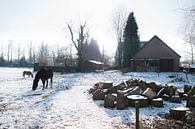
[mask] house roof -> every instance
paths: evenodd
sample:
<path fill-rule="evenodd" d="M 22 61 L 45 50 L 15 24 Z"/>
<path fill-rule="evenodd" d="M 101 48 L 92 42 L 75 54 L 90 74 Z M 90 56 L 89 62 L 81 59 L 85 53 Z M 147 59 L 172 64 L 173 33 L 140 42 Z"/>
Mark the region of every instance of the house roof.
<path fill-rule="evenodd" d="M 135 55 L 132 59 L 141 58 L 157 58 L 157 56 L 168 57 L 172 56 L 173 58 L 173 56 L 179 58 L 180 58 L 182 57 L 171 48 L 163 41 L 157 36 L 156 35 L 152 37 L 148 42 L 144 42 L 144 44 L 140 49 Z M 155 54 L 159 54 L 160 55 L 155 55 Z M 160 50 L 163 49 L 165 50 Z M 156 45 L 158 46 L 155 46 Z"/>
<path fill-rule="evenodd" d="M 140 41 L 140 48 L 142 48 L 147 42 L 148 41 Z"/>
<path fill-rule="evenodd" d="M 95 64 L 99 65 L 103 65 L 104 63 L 99 61 L 93 60 L 88 60 L 89 62 Z"/>

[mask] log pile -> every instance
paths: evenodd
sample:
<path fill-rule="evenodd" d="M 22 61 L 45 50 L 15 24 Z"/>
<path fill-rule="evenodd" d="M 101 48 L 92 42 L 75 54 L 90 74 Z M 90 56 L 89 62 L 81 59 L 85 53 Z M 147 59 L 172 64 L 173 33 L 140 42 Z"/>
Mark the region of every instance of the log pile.
<path fill-rule="evenodd" d="M 124 81 L 114 86 L 112 82 L 100 82 L 95 84 L 89 91 L 90 94 L 92 94 L 94 100 L 104 100 L 104 107 L 109 108 L 125 109 L 126 108 L 135 106 L 135 101 L 139 101 L 140 103 L 140 107 L 145 107 L 149 106 L 158 107 L 163 107 L 163 101 L 168 101 L 174 103 L 181 103 L 181 101 L 186 100 L 187 102 L 187 107 L 195 107 L 195 87 L 191 86 L 185 85 L 183 89 L 177 89 L 176 87 L 172 86 L 164 85 L 166 86 L 159 85 L 154 82 L 147 83 L 147 82 L 137 79 L 132 79 Z"/>
<path fill-rule="evenodd" d="M 91 93 L 94 100 L 104 100 L 104 106 L 105 108 L 109 108 L 124 109 L 130 107 L 135 107 L 135 102 L 139 100 L 140 107 L 147 107 L 149 106 L 161 108 L 163 107 L 163 101 L 168 101 L 174 103 L 181 103 L 181 101 L 186 101 L 186 108 L 171 108 L 169 113 L 171 120 L 180 121 L 182 121 L 184 126 L 187 127 L 195 127 L 195 86 L 192 86 L 184 85 L 183 89 L 177 89 L 177 87 L 165 85 L 166 86 L 158 85 L 153 82 L 148 83 L 138 79 L 129 79 L 131 80 L 124 81 L 114 86 L 112 82 L 100 82 L 95 84 L 89 91 L 90 95 Z"/>

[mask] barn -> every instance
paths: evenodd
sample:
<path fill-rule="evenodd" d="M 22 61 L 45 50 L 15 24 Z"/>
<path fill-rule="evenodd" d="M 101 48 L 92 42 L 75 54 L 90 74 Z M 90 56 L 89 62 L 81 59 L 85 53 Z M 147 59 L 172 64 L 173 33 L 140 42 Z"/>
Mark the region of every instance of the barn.
<path fill-rule="evenodd" d="M 94 72 L 99 70 L 103 70 L 104 66 L 104 63 L 99 61 L 93 60 L 86 60 L 84 64 L 84 71 L 87 72 Z"/>
<path fill-rule="evenodd" d="M 181 56 L 178 54 L 165 43 L 157 36 L 155 36 L 147 42 L 142 42 L 143 44 L 139 51 L 137 52 L 131 60 L 131 70 L 135 72 L 158 72 L 156 71 L 163 72 L 168 72 L 179 71 L 180 60 Z"/>

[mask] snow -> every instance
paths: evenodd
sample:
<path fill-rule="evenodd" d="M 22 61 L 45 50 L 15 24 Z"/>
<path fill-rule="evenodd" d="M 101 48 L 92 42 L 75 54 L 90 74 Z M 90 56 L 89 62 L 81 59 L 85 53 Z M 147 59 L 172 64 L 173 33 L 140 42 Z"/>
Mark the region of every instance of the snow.
<path fill-rule="evenodd" d="M 174 85 L 180 87 L 186 84 L 191 85 L 195 84 L 195 77 L 192 75 L 188 75 L 189 82 L 171 82 L 172 79 L 167 76 L 174 74 L 178 74 L 179 77 L 183 77 L 185 79 L 185 73 L 160 73 L 159 77 L 157 73 L 129 73 L 123 74 L 118 71 L 112 71 L 96 73 L 86 73 L 64 74 L 62 75 L 54 72 L 54 81 L 52 90 L 50 87 L 48 89 L 42 90 L 42 85 L 40 82 L 37 90 L 32 91 L 32 85 L 33 79 L 26 77 L 22 77 L 22 73 L 24 70 L 28 70 L 32 71 L 32 69 L 24 68 L 0 68 L 0 76 L 1 74 L 0 83 L 0 128 L 17 128 L 21 129 L 32 128 L 37 128 L 52 129 L 56 128 L 77 129 L 101 129 L 128 128 L 135 120 L 135 108 L 131 107 L 124 110 L 108 109 L 103 107 L 103 101 L 93 101 L 91 95 L 86 91 L 91 88 L 92 88 L 95 83 L 105 81 L 109 81 L 114 83 L 114 85 L 125 80 L 133 78 L 138 78 L 148 82 L 156 82 L 163 85 L 167 83 L 170 85 Z M 169 112 L 169 108 L 180 107 L 184 107 L 186 102 L 182 102 L 182 104 L 177 104 L 171 103 L 164 101 L 164 108 L 159 108 L 149 107 L 140 109 L 140 117 L 145 120 L 149 123 L 157 117 L 158 117 L 158 114 Z M 35 71 L 33 74 L 35 75 Z"/>
<path fill-rule="evenodd" d="M 93 60 L 88 60 L 90 62 L 98 65 L 102 65 L 105 64 L 99 61 Z"/>
<path fill-rule="evenodd" d="M 133 99 L 138 100 L 143 99 L 147 99 L 147 97 L 139 95 L 130 95 L 126 97 L 129 99 Z"/>

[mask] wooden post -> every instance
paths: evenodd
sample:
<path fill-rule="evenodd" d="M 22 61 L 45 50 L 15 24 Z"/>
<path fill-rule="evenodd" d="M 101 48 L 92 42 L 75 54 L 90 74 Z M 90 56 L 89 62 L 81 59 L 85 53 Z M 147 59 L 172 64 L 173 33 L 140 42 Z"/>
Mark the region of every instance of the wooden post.
<path fill-rule="evenodd" d="M 189 82 L 188 79 L 188 72 L 186 70 L 186 78 L 187 82 Z"/>
<path fill-rule="evenodd" d="M 135 102 L 136 114 L 136 123 L 135 126 L 136 124 L 136 129 L 139 129 L 139 101 L 137 101 Z"/>
<path fill-rule="evenodd" d="M 188 79 L 188 71 L 187 70 L 183 70 L 184 74 L 185 72 L 186 77 L 186 81 L 189 82 Z"/>

